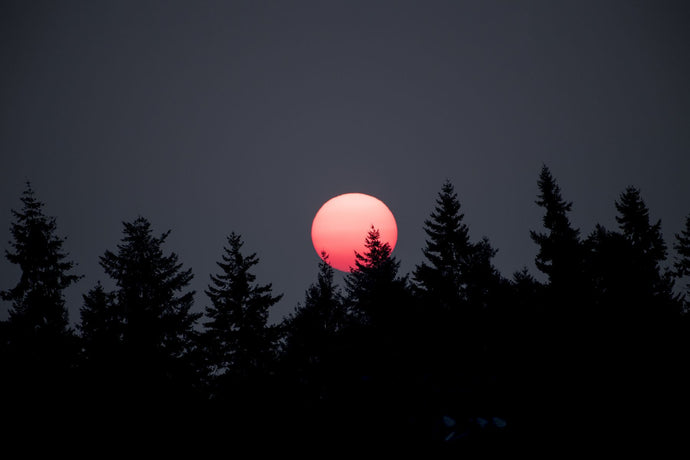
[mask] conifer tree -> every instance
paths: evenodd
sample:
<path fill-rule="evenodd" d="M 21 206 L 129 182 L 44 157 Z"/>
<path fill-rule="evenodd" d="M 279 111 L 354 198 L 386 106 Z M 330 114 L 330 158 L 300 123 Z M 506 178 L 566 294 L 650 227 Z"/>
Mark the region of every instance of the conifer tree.
<path fill-rule="evenodd" d="M 431 304 L 436 305 L 447 311 L 458 309 L 479 308 L 487 306 L 490 292 L 501 283 L 501 276 L 492 264 L 491 260 L 497 252 L 486 237 L 476 243 L 470 243 L 468 226 L 463 221 L 465 215 L 460 212 L 461 206 L 451 181 L 446 181 L 438 195 L 436 206 L 429 219 L 425 221 L 425 231 L 429 238 L 422 252 L 427 260 L 416 266 L 413 275 L 417 290 L 427 305 Z"/>
<path fill-rule="evenodd" d="M 46 216 L 43 211 L 44 204 L 36 198 L 32 186 L 28 182 L 21 198 L 23 206 L 20 211 L 12 211 L 15 220 L 11 226 L 11 250 L 6 250 L 5 255 L 9 262 L 18 266 L 21 271 L 20 279 L 14 287 L 0 292 L 1 299 L 11 302 L 8 319 L 3 328 L 4 364 L 17 367 L 2 373 L 11 379 L 34 379 L 20 385 L 51 385 L 51 380 L 60 379 L 71 365 L 76 350 L 73 331 L 69 325 L 68 312 L 65 304 L 64 291 L 81 277 L 70 273 L 75 264 L 68 259 L 68 255 L 63 249 L 64 239 L 56 235 L 57 227 L 55 218 Z"/>
<path fill-rule="evenodd" d="M 109 366 L 108 359 L 119 347 L 122 341 L 123 325 L 123 320 L 116 307 L 114 293 L 105 291 L 99 280 L 96 286 L 83 296 L 83 305 L 80 310 L 80 316 L 81 320 L 78 326 L 81 335 L 82 347 L 85 358 L 92 364 L 99 366 Z"/>
<path fill-rule="evenodd" d="M 628 262 L 626 267 L 621 267 L 628 281 L 627 292 L 633 296 L 630 300 L 641 307 L 645 304 L 649 307 L 653 304 L 662 309 L 670 308 L 672 284 L 672 278 L 662 271 L 661 264 L 667 257 L 667 248 L 661 232 L 661 220 L 651 225 L 648 208 L 641 197 L 639 189 L 629 186 L 621 195 L 615 206 L 618 212 L 616 217 L 622 236 L 627 244 L 626 248 L 627 256 L 624 260 Z M 654 314 L 663 312 L 657 310 Z"/>
<path fill-rule="evenodd" d="M 164 397 L 165 393 L 184 383 L 191 383 L 193 372 L 188 358 L 194 347 L 196 334 L 194 326 L 200 314 L 191 312 L 194 291 L 186 291 L 193 276 L 191 269 L 184 269 L 177 254 L 164 255 L 163 246 L 170 232 L 165 232 L 159 237 L 153 236 L 150 222 L 141 216 L 131 222 L 124 222 L 123 237 L 115 252 L 107 250 L 99 261 L 104 270 L 116 283 L 115 291 L 111 294 L 106 293 L 98 286 L 86 296 L 82 316 L 81 333 L 87 340 L 87 345 L 93 345 L 93 340 L 118 342 L 115 353 L 123 367 L 119 371 L 126 387 L 124 391 L 132 391 L 144 397 Z"/>
<path fill-rule="evenodd" d="M 210 321 L 204 323 L 205 328 L 202 339 L 207 351 L 207 364 L 212 386 L 216 387 L 214 391 L 224 391 L 223 387 L 218 390 L 219 381 L 259 377 L 265 374 L 274 356 L 277 336 L 276 328 L 268 325 L 269 309 L 282 298 L 282 295 L 273 296 L 271 283 L 263 285 L 256 283 L 256 276 L 250 271 L 260 262 L 256 254 L 244 255 L 242 251 L 243 242 L 240 235 L 233 232 L 227 239 L 228 246 L 225 247 L 221 262 L 216 262 L 221 271 L 218 275 L 211 275 L 211 283 L 205 291 L 211 301 L 211 306 L 206 307 L 205 312 Z"/>
<path fill-rule="evenodd" d="M 413 276 L 417 289 L 421 292 L 424 297 L 436 299 L 442 308 L 449 309 L 459 304 L 463 297 L 463 269 L 466 265 L 473 248 L 469 240 L 468 228 L 463 222 L 464 215 L 460 211 L 461 207 L 453 186 L 449 181 L 445 181 L 436 201 L 436 206 L 429 219 L 425 221 L 425 231 L 429 238 L 426 243 L 423 253 L 429 263 L 423 262 L 414 269 Z"/>
<path fill-rule="evenodd" d="M 675 234 L 676 241 L 674 247 L 677 253 L 674 265 L 674 276 L 679 279 L 690 276 L 690 215 L 687 215 L 685 222 L 685 227 L 679 234 Z M 689 280 L 685 287 L 685 310 L 687 313 L 690 300 L 690 282 Z"/>
<path fill-rule="evenodd" d="M 544 209 L 543 225 L 547 232 L 541 233 L 534 231 L 530 232 L 531 238 L 540 247 L 535 262 L 538 269 L 548 276 L 549 282 L 554 291 L 558 292 L 561 299 L 565 300 L 582 288 L 583 255 L 579 238 L 579 230 L 572 227 L 568 215 L 572 207 L 572 203 L 566 201 L 562 198 L 560 189 L 547 166 L 543 165 L 539 176 L 538 185 L 540 191 L 536 204 Z"/>
<path fill-rule="evenodd" d="M 372 226 L 365 239 L 365 245 L 366 251 L 362 254 L 355 252 L 355 265 L 345 280 L 349 314 L 362 324 L 367 325 L 381 326 L 389 320 L 395 319 L 392 309 L 396 303 L 400 301 L 407 286 L 407 278 L 398 278 L 398 271 L 400 264 L 395 257 L 391 256 L 391 248 L 389 244 L 381 241 L 379 231 Z"/>
<path fill-rule="evenodd" d="M 345 316 L 340 291 L 334 283 L 334 270 L 328 263 L 328 256 L 324 251 L 320 262 L 317 282 L 312 284 L 306 292 L 304 304 L 297 307 L 295 311 L 285 319 L 283 327 L 285 331 L 285 351 L 290 359 L 298 360 L 303 365 L 318 364 L 332 343 L 334 338 L 343 328 L 345 324 Z"/>

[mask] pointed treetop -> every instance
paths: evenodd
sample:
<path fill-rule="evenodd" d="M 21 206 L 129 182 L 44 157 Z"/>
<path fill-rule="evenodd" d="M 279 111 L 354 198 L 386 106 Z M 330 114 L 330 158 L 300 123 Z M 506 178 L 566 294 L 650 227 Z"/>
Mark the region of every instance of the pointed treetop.
<path fill-rule="evenodd" d="M 620 199 L 615 202 L 615 206 L 619 214 L 615 217 L 625 238 L 644 253 L 656 260 L 663 260 L 666 256 L 666 244 L 661 235 L 661 220 L 659 220 L 653 225 L 650 224 L 649 211 L 641 196 L 640 189 L 630 186 L 621 194 Z"/>
<path fill-rule="evenodd" d="M 538 187 L 540 192 L 538 198 L 535 202 L 537 205 L 546 209 L 543 219 L 544 228 L 554 231 L 559 231 L 571 234 L 579 234 L 579 230 L 572 228 L 567 213 L 571 211 L 572 206 L 572 202 L 565 201 L 562 197 L 561 190 L 552 174 L 547 166 L 543 164 L 538 181 Z"/>

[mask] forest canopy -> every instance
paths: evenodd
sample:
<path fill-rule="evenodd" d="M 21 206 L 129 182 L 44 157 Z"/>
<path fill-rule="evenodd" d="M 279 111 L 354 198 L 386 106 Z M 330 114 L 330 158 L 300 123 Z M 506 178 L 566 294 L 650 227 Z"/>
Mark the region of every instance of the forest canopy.
<path fill-rule="evenodd" d="M 168 231 L 159 234 L 144 216 L 123 224 L 120 243 L 100 256 L 100 266 L 115 288 L 107 289 L 99 282 L 83 294 L 77 328 L 69 326 L 64 290 L 80 279 L 53 217 L 49 217 L 29 183 L 21 196 L 21 208 L 12 211 L 11 240 L 4 257 L 21 270 L 18 281 L 3 280 L 1 296 L 9 306 L 8 320 L 0 322 L 0 389 L 7 410 L 65 410 L 68 406 L 97 419 L 113 413 L 133 415 L 145 411 L 163 420 L 194 412 L 197 426 L 212 418 L 232 432 L 237 443 L 259 438 L 269 418 L 274 439 L 300 443 L 347 442 L 441 447 L 445 449 L 498 448 L 542 440 L 555 432 L 554 419 L 572 431 L 588 430 L 593 436 L 661 429 L 654 420 L 677 410 L 688 388 L 684 368 L 688 355 L 690 292 L 690 215 L 667 246 L 659 220 L 653 220 L 639 189 L 628 186 L 615 202 L 617 228 L 598 225 L 586 232 L 571 224 L 571 205 L 546 165 L 539 174 L 537 203 L 544 216 L 529 233 L 537 249 L 535 262 L 543 283 L 525 268 L 506 278 L 492 263 L 497 250 L 487 238 L 472 241 L 460 200 L 451 181 L 443 183 L 423 227 L 427 236 L 421 260 L 410 274 L 399 273 L 400 264 L 375 227 L 365 236 L 365 247 L 342 286 L 335 284 L 333 268 L 321 260 L 301 302 L 278 325 L 267 322 L 270 310 L 282 297 L 267 280 L 257 279 L 258 254 L 245 248 L 243 237 L 231 230 L 203 295 L 204 312 L 193 313 L 192 271 L 167 246 Z M 621 420 L 617 426 L 603 423 L 593 415 L 605 409 Z"/>

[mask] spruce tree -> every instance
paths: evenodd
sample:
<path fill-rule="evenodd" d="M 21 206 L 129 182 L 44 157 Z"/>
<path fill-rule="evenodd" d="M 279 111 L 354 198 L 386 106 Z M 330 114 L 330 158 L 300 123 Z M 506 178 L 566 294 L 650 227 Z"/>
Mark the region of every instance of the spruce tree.
<path fill-rule="evenodd" d="M 355 320 L 364 325 L 382 326 L 396 319 L 394 309 L 396 304 L 401 300 L 407 286 L 407 279 L 398 277 L 399 261 L 391 255 L 391 248 L 389 244 L 381 241 L 379 231 L 372 226 L 365 240 L 366 251 L 362 254 L 355 252 L 355 265 L 345 279 L 348 310 Z"/>
<path fill-rule="evenodd" d="M 537 268 L 547 276 L 552 289 L 562 301 L 566 300 L 582 289 L 583 273 L 583 255 L 579 238 L 579 230 L 572 227 L 568 214 L 571 210 L 573 204 L 564 200 L 561 195 L 561 190 L 548 168 L 545 164 L 541 170 L 538 182 L 539 192 L 536 204 L 544 209 L 543 225 L 547 232 L 543 233 L 530 231 L 531 239 L 540 247 L 535 262 Z"/>
<path fill-rule="evenodd" d="M 16 221 L 11 225 L 11 233 L 14 241 L 10 243 L 14 251 L 6 250 L 5 254 L 8 261 L 21 269 L 21 277 L 16 287 L 0 292 L 3 300 L 13 302 L 9 312 L 9 323 L 19 332 L 39 335 L 47 337 L 63 337 L 71 334 L 69 326 L 68 312 L 65 306 L 63 291 L 78 280 L 80 276 L 68 273 L 75 265 L 62 250 L 65 239 L 56 235 L 57 226 L 55 218 L 45 216 L 43 212 L 44 204 L 36 199 L 32 186 L 28 183 L 21 199 L 24 208 L 20 211 L 11 210 Z"/>
<path fill-rule="evenodd" d="M 646 311 L 638 310 L 637 313 L 645 315 L 650 314 L 655 316 L 668 314 L 672 308 L 672 280 L 668 274 L 663 272 L 661 265 L 666 259 L 667 253 L 667 248 L 661 232 L 661 220 L 650 224 L 649 210 L 641 197 L 640 190 L 634 187 L 628 187 L 621 195 L 615 206 L 618 212 L 616 219 L 619 225 L 620 232 L 626 243 L 626 266 L 621 268 L 627 279 L 629 299 L 632 304 Z"/>
<path fill-rule="evenodd" d="M 690 276 L 690 215 L 687 215 L 685 222 L 685 227 L 679 234 L 675 234 L 676 241 L 674 245 L 674 248 L 677 253 L 674 265 L 674 276 L 679 279 Z M 690 301 L 690 280 L 685 286 L 684 312 L 687 312 Z"/>
<path fill-rule="evenodd" d="M 468 227 L 463 222 L 464 215 L 460 211 L 461 207 L 453 186 L 449 181 L 445 181 L 436 201 L 436 206 L 429 219 L 424 221 L 425 231 L 429 238 L 426 243 L 423 253 L 429 263 L 423 262 L 414 269 L 413 276 L 416 287 L 425 299 L 434 299 L 443 309 L 449 309 L 456 306 L 462 301 L 464 282 L 462 269 L 466 265 L 473 248 L 469 240 Z"/>
<path fill-rule="evenodd" d="M 655 224 L 650 224 L 649 212 L 646 205 L 641 197 L 640 190 L 634 187 L 627 187 L 615 204 L 618 213 L 616 220 L 622 233 L 637 253 L 646 259 L 646 263 L 653 264 L 657 269 L 659 262 L 664 260 L 666 256 L 666 245 L 661 234 L 661 223 L 660 219 Z"/>
<path fill-rule="evenodd" d="M 563 199 L 560 188 L 546 165 L 541 168 L 538 183 L 539 192 L 536 204 L 545 211 L 542 221 L 545 232 L 530 231 L 531 239 L 539 246 L 535 262 L 537 268 L 548 277 L 548 281 L 544 289 L 543 307 L 539 308 L 539 314 L 531 318 L 528 341 L 532 358 L 534 385 L 543 385 L 544 378 L 555 381 L 536 406 L 539 411 L 553 409 L 571 411 L 584 391 L 578 392 L 577 387 L 588 374 L 589 358 L 596 355 L 589 351 L 591 339 L 590 327 L 597 322 L 591 310 L 591 290 L 585 267 L 585 252 L 579 236 L 579 230 L 573 227 L 568 216 L 573 204 Z"/>
<path fill-rule="evenodd" d="M 107 361 L 119 347 L 122 341 L 123 325 L 123 320 L 116 307 L 114 293 L 106 291 L 99 281 L 96 286 L 83 296 L 83 305 L 80 310 L 80 316 L 81 320 L 78 326 L 81 336 L 82 348 L 84 356 L 91 365 L 107 367 L 111 364 Z"/>
<path fill-rule="evenodd" d="M 246 381 L 265 376 L 274 357 L 277 337 L 277 330 L 268 324 L 269 309 L 281 299 L 282 295 L 273 296 L 271 283 L 262 285 L 256 282 L 256 276 L 250 271 L 260 262 L 255 252 L 246 256 L 242 251 L 243 242 L 241 236 L 233 231 L 227 239 L 228 246 L 224 247 L 221 261 L 216 263 L 221 270 L 219 274 L 211 276 L 211 283 L 205 292 L 211 301 L 211 306 L 206 307 L 205 312 L 210 320 L 204 323 L 205 328 L 202 338 L 207 354 L 207 364 L 212 391 L 217 397 L 231 388 L 224 388 L 224 381 Z"/>
<path fill-rule="evenodd" d="M 417 292 L 428 306 L 435 305 L 448 312 L 486 307 L 489 302 L 490 291 L 501 284 L 501 277 L 491 261 L 497 252 L 486 237 L 475 243 L 470 242 L 468 226 L 463 222 L 464 216 L 460 211 L 461 206 L 453 185 L 447 180 L 438 195 L 435 208 L 425 223 L 424 229 L 429 238 L 422 252 L 427 260 L 416 266 L 413 275 Z"/>
<path fill-rule="evenodd" d="M 320 363 L 332 344 L 336 336 L 344 327 L 346 318 L 343 310 L 341 294 L 334 282 L 334 270 L 328 263 L 328 255 L 324 252 L 319 263 L 319 270 L 317 282 L 312 284 L 306 292 L 304 304 L 298 306 L 284 321 L 283 328 L 285 332 L 285 352 L 290 360 L 299 361 L 298 365 L 307 366 Z"/>
<path fill-rule="evenodd" d="M 114 353 L 122 367 L 116 370 L 121 373 L 124 396 L 136 396 L 146 398 L 161 398 L 172 395 L 165 392 L 188 390 L 193 383 L 193 372 L 189 357 L 195 345 L 196 334 L 194 326 L 201 313 L 192 313 L 194 291 L 187 290 L 193 275 L 191 269 L 184 269 L 177 254 L 164 255 L 163 246 L 170 232 L 163 233 L 160 237 L 154 237 L 150 222 L 141 216 L 131 222 L 124 222 L 123 237 L 115 252 L 107 250 L 100 259 L 100 264 L 104 270 L 117 284 L 113 294 L 107 294 L 98 286 L 86 296 L 82 316 L 81 331 L 89 346 L 89 340 L 116 342 Z"/>
<path fill-rule="evenodd" d="M 15 220 L 11 226 L 11 249 L 4 252 L 8 261 L 18 266 L 21 271 L 20 279 L 14 287 L 0 292 L 1 299 L 11 302 L 8 319 L 3 326 L 2 351 L 4 364 L 10 367 L 3 372 L 6 380 L 14 380 L 20 386 L 19 391 L 27 391 L 30 386 L 37 392 L 48 392 L 51 385 L 58 385 L 57 381 L 63 379 L 72 363 L 76 351 L 73 331 L 70 326 L 63 292 L 81 277 L 70 273 L 75 264 L 69 260 L 68 255 L 63 249 L 64 239 L 56 235 L 57 227 L 55 218 L 46 216 L 43 211 L 44 204 L 36 198 L 29 182 L 20 200 L 23 206 L 20 211 L 11 210 Z M 31 398 L 39 398 L 46 395 L 34 394 Z"/>

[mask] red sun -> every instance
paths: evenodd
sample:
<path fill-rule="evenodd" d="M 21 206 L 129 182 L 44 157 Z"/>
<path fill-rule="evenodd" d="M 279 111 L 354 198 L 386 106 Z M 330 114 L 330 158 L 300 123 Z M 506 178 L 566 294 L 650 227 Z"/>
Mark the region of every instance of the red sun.
<path fill-rule="evenodd" d="M 362 255 L 366 250 L 364 244 L 368 233 L 373 225 L 380 233 L 380 238 L 383 243 L 388 243 L 393 251 L 397 241 L 397 226 L 394 216 L 387 206 L 377 198 L 362 193 L 347 193 L 328 200 L 315 215 L 312 225 L 311 233 L 313 245 L 320 257 L 323 250 L 328 256 L 328 262 L 332 267 L 342 271 L 349 272 L 351 267 L 355 267 L 355 250 Z"/>

